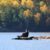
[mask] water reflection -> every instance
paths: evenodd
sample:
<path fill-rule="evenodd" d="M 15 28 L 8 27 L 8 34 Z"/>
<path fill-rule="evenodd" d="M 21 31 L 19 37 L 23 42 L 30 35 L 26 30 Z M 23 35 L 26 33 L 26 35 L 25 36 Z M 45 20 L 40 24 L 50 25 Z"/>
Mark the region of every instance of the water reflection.
<path fill-rule="evenodd" d="M 19 33 L 0 33 L 0 47 L 1 45 L 0 50 L 49 50 L 50 48 L 50 40 L 27 40 L 29 41 L 25 40 L 12 40 L 12 38 L 17 37 L 17 36 L 23 34 L 21 32 Z M 36 33 L 30 33 L 29 36 L 43 36 L 41 35 L 46 36 L 50 36 L 50 34 L 48 33 L 45 34 L 43 33 L 44 34 L 40 33 L 42 34 L 38 33 L 34 34 Z"/>

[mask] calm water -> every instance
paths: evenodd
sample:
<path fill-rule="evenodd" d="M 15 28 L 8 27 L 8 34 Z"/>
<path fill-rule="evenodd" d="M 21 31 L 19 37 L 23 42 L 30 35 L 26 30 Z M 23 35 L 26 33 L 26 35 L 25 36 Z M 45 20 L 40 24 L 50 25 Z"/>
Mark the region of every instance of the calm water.
<path fill-rule="evenodd" d="M 50 40 L 12 40 L 12 38 L 14 38 L 18 36 L 19 35 L 21 35 L 21 33 L 0 33 L 0 50 L 50 50 Z M 35 33 L 37 34 L 33 33 L 30 33 L 29 36 L 50 36 L 50 34 L 48 33 L 44 34 L 44 33 L 39 34 L 41 33 Z"/>

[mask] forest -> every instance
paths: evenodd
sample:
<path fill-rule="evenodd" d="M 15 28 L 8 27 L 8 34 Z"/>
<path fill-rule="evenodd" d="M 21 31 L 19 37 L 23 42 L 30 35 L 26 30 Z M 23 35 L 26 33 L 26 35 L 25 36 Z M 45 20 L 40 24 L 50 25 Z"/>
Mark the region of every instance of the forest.
<path fill-rule="evenodd" d="M 50 0 L 0 0 L 0 32 L 23 32 L 27 29 L 31 32 L 50 32 Z"/>

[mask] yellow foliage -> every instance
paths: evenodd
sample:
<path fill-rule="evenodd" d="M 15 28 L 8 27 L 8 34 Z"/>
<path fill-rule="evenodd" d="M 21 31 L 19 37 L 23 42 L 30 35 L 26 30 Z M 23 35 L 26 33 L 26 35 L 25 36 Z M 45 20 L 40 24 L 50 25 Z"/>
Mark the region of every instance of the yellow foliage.
<path fill-rule="evenodd" d="M 24 11 L 23 14 L 25 17 L 31 16 L 30 15 L 31 11 L 28 9 Z"/>
<path fill-rule="evenodd" d="M 16 0 L 0 0 L 0 5 L 7 5 L 8 4 L 9 5 L 18 7 L 19 5 L 18 1 Z"/>
<path fill-rule="evenodd" d="M 42 12 L 46 12 L 48 9 L 47 5 L 45 4 L 42 6 L 40 6 L 40 11 Z"/>
<path fill-rule="evenodd" d="M 36 13 L 34 16 L 37 18 L 40 17 L 41 14 L 40 13 Z"/>
<path fill-rule="evenodd" d="M 26 0 L 21 0 L 21 5 L 25 6 L 24 5 L 26 4 Z"/>
<path fill-rule="evenodd" d="M 25 6 L 29 8 L 33 8 L 34 6 L 34 4 L 32 0 L 22 0 L 21 3 L 21 5 Z"/>
<path fill-rule="evenodd" d="M 17 6 L 18 8 L 19 4 L 16 0 L 14 1 L 12 1 L 13 6 Z"/>
<path fill-rule="evenodd" d="M 40 13 L 36 13 L 34 16 L 34 19 L 35 23 L 39 24 L 41 14 Z"/>
<path fill-rule="evenodd" d="M 46 3 L 44 1 L 40 1 L 40 6 L 42 6 Z"/>
<path fill-rule="evenodd" d="M 27 0 L 26 5 L 27 7 L 32 8 L 34 7 L 34 4 L 32 0 Z"/>

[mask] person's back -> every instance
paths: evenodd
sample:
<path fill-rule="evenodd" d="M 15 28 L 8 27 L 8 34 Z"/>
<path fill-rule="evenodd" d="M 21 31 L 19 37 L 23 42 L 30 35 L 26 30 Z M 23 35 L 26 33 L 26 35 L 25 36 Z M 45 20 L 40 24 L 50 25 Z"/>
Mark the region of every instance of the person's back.
<path fill-rule="evenodd" d="M 21 37 L 28 37 L 29 33 L 30 32 L 26 32 L 22 34 Z"/>
<path fill-rule="evenodd" d="M 29 33 L 27 29 L 26 32 L 25 32 L 20 36 L 18 36 L 18 38 L 23 37 L 28 37 Z"/>

